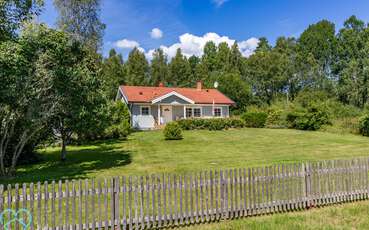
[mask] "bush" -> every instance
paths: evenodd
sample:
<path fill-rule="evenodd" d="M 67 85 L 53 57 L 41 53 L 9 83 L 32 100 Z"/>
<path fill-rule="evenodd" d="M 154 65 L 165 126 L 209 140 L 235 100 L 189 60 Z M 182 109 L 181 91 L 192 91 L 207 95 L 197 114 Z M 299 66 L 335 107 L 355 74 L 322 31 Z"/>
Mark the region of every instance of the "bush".
<path fill-rule="evenodd" d="M 182 134 L 182 130 L 180 126 L 177 122 L 171 122 L 166 125 L 164 129 L 164 135 L 166 140 L 179 140 L 183 138 Z"/>
<path fill-rule="evenodd" d="M 367 115 L 363 116 L 360 120 L 359 125 L 359 130 L 360 134 L 362 134 L 364 136 L 369 136 L 369 115 Z"/>
<path fill-rule="evenodd" d="M 110 125 L 104 130 L 104 136 L 103 138 L 107 139 L 118 138 L 122 139 L 126 139 L 127 137 L 132 131 L 130 124 L 130 118 L 129 111 L 127 107 L 124 103 L 120 101 L 117 101 L 112 104 L 109 105 L 108 112 L 109 121 Z"/>
<path fill-rule="evenodd" d="M 105 130 L 104 133 L 104 137 L 107 139 L 119 138 L 120 139 L 126 139 L 127 137 L 131 132 L 131 128 L 129 123 L 127 120 L 123 120 L 121 123 L 112 125 Z"/>
<path fill-rule="evenodd" d="M 266 120 L 265 127 L 270 128 L 285 128 L 286 126 L 286 122 L 283 115 L 283 111 L 278 109 L 273 109 L 268 111 L 268 116 Z"/>
<path fill-rule="evenodd" d="M 301 130 L 314 130 L 312 131 L 319 130 L 323 125 L 327 124 L 330 124 L 329 117 L 328 113 L 325 111 L 316 107 L 310 107 L 307 112 L 303 113 L 292 113 L 287 116 L 287 120 L 292 128 L 295 128 Z"/>
<path fill-rule="evenodd" d="M 247 127 L 260 128 L 264 127 L 268 116 L 268 114 L 264 112 L 245 112 L 241 117 L 245 122 L 245 126 Z"/>
<path fill-rule="evenodd" d="M 204 130 L 202 129 L 211 130 L 222 130 L 232 128 L 241 128 L 245 127 L 245 123 L 243 120 L 236 118 L 217 118 L 215 119 L 185 119 L 177 121 L 180 127 L 184 130 Z"/>

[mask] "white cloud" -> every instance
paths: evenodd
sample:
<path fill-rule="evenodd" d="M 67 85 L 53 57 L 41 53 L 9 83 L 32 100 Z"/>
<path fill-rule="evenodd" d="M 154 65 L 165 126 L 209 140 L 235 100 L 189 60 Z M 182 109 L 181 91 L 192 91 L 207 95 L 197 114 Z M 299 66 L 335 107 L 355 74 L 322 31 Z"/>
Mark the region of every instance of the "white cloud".
<path fill-rule="evenodd" d="M 203 51 L 205 44 L 209 41 L 213 41 L 217 45 L 222 42 L 226 42 L 230 48 L 234 44 L 235 40 L 230 38 L 226 36 L 221 36 L 216 33 L 209 32 L 202 36 L 198 36 L 187 33 L 184 34 L 179 37 L 179 43 L 176 43 L 170 46 L 160 46 L 164 53 L 170 58 L 174 57 L 178 48 L 181 48 L 182 53 L 186 56 L 189 57 L 193 55 L 198 56 L 203 56 Z M 253 53 L 257 46 L 259 40 L 256 38 L 251 38 L 244 41 L 238 42 L 239 48 L 243 56 L 248 57 Z M 152 59 L 152 53 L 155 51 L 152 49 L 147 52 L 146 55 L 148 59 Z"/>
<path fill-rule="evenodd" d="M 179 36 L 179 42 L 168 46 L 161 45 L 160 47 L 163 51 L 168 57 L 170 59 L 175 56 L 177 49 L 181 48 L 182 53 L 187 57 L 194 55 L 199 57 L 203 55 L 203 50 L 205 45 L 208 41 L 212 41 L 218 46 L 222 42 L 226 42 L 230 48 L 236 40 L 232 39 L 227 36 L 221 36 L 216 33 L 210 32 L 201 36 L 197 36 L 192 34 L 186 33 Z M 244 57 L 249 57 L 254 51 L 257 47 L 259 40 L 253 37 L 239 42 L 238 43 L 239 49 L 241 53 Z M 152 59 L 155 49 L 151 49 L 146 52 L 144 48 L 140 47 L 138 42 L 125 39 L 115 42 L 115 45 L 120 48 L 131 49 L 137 47 L 140 51 L 145 53 L 146 57 L 150 60 Z"/>
<path fill-rule="evenodd" d="M 257 47 L 260 40 L 254 37 L 244 41 L 238 42 L 239 49 L 243 56 L 248 57 L 252 54 Z"/>
<path fill-rule="evenodd" d="M 137 41 L 125 39 L 121 39 L 123 40 L 119 40 L 115 42 L 115 46 L 119 48 L 126 49 L 133 49 L 135 47 L 139 47 L 140 45 Z"/>
<path fill-rule="evenodd" d="M 158 28 L 153 28 L 150 33 L 151 38 L 155 39 L 159 39 L 163 37 L 163 32 Z"/>
<path fill-rule="evenodd" d="M 229 0 L 212 0 L 213 3 L 216 4 L 217 7 L 219 7 L 224 4 L 224 3 L 228 1 Z"/>

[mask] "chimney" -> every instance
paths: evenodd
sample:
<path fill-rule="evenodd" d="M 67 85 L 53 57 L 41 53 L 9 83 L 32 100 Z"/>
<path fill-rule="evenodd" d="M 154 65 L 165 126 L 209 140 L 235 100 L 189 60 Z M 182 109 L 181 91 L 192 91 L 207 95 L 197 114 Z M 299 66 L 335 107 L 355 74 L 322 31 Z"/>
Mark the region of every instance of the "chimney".
<path fill-rule="evenodd" d="M 163 82 L 159 82 L 159 87 L 165 87 Z"/>
<path fill-rule="evenodd" d="M 202 81 L 198 81 L 196 85 L 196 89 L 199 91 L 203 90 L 202 89 Z"/>

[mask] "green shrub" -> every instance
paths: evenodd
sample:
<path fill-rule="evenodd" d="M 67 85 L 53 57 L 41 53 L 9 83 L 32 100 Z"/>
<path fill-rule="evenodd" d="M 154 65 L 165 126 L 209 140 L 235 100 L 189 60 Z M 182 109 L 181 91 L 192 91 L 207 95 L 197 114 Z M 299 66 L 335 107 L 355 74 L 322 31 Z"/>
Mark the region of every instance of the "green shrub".
<path fill-rule="evenodd" d="M 241 128 L 246 127 L 245 121 L 241 119 L 237 118 L 228 118 L 227 120 L 229 128 Z"/>
<path fill-rule="evenodd" d="M 243 120 L 236 118 L 217 118 L 213 119 L 185 119 L 177 121 L 177 122 L 183 130 L 222 130 L 232 128 L 240 128 L 245 127 L 245 123 Z"/>
<path fill-rule="evenodd" d="M 104 133 L 104 137 L 107 139 L 119 138 L 120 139 L 126 139 L 129 134 L 132 132 L 130 124 L 127 120 L 123 120 L 121 123 L 112 125 L 105 129 Z"/>
<path fill-rule="evenodd" d="M 278 109 L 272 109 L 268 111 L 268 115 L 266 120 L 265 127 L 270 128 L 285 128 L 286 126 L 286 122 L 284 117 L 283 116 L 283 111 Z"/>
<path fill-rule="evenodd" d="M 268 116 L 268 114 L 264 112 L 245 112 L 241 117 L 245 122 L 245 126 L 247 127 L 260 128 L 264 127 Z"/>
<path fill-rule="evenodd" d="M 319 129 L 326 132 L 342 134 L 349 133 L 356 134 L 360 134 L 359 128 L 360 124 L 360 119 L 357 117 L 345 117 L 341 118 L 336 118 L 331 121 L 332 124 L 326 125 L 324 125 Z"/>
<path fill-rule="evenodd" d="M 359 130 L 360 134 L 362 134 L 364 136 L 369 136 L 369 115 L 367 115 L 363 116 L 360 120 L 359 125 Z"/>
<path fill-rule="evenodd" d="M 292 128 L 295 128 L 301 130 L 311 130 L 315 131 L 320 129 L 322 125 L 328 124 L 330 123 L 329 116 L 327 112 L 321 109 L 314 107 L 310 107 L 308 111 L 302 114 L 301 113 L 291 114 L 288 116 L 288 122 L 290 122 Z"/>
<path fill-rule="evenodd" d="M 180 126 L 177 122 L 172 122 L 165 125 L 164 132 L 165 140 L 179 140 L 183 138 L 182 134 L 182 130 Z"/>
<path fill-rule="evenodd" d="M 109 121 L 110 125 L 104 130 L 104 138 L 107 139 L 118 138 L 122 139 L 126 139 L 127 137 L 132 131 L 130 124 L 130 118 L 129 111 L 127 107 L 127 105 L 120 101 L 117 101 L 109 105 L 108 112 Z"/>

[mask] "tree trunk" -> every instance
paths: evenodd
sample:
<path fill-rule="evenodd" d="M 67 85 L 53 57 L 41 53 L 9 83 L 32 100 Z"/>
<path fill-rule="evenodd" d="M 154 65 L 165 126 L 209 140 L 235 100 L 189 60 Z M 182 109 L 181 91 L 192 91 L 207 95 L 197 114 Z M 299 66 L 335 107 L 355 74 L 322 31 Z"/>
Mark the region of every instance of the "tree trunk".
<path fill-rule="evenodd" d="M 67 142 L 66 138 L 67 139 L 65 134 L 63 134 L 62 137 L 62 144 L 61 157 L 61 161 L 66 161 L 67 152 L 66 147 Z"/>

